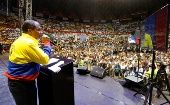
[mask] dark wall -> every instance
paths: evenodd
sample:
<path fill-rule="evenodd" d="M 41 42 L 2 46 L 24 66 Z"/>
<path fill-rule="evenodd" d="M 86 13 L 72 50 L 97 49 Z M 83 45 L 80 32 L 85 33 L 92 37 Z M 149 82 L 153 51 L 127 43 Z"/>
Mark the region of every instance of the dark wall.
<path fill-rule="evenodd" d="M 138 19 L 142 17 L 140 16 L 147 16 L 154 12 L 169 2 L 170 0 L 32 0 L 33 2 L 33 11 L 34 13 L 39 11 L 40 12 L 47 14 L 55 15 L 61 17 L 77 18 L 82 19 L 117 19 L 136 18 Z M 18 0 L 9 0 L 9 7 L 12 12 L 12 7 L 17 7 L 18 5 Z M 0 0 L 0 4 L 2 4 L 6 5 L 6 0 Z"/>
<path fill-rule="evenodd" d="M 167 1 L 165 0 L 33 0 L 33 2 L 34 6 L 37 11 L 48 11 L 49 13 L 57 15 L 57 16 L 74 18 L 89 19 L 105 19 L 124 18 L 131 17 L 138 18 L 142 15 L 147 15 L 152 13 L 157 10 L 161 7 L 167 3 Z"/>

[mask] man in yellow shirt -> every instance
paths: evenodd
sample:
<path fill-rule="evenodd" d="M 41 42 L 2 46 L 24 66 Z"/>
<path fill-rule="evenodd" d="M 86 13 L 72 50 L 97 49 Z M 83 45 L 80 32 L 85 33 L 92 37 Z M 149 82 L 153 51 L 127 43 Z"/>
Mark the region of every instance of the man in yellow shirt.
<path fill-rule="evenodd" d="M 10 48 L 9 56 L 8 69 L 8 70 L 4 75 L 8 77 L 8 83 L 9 89 L 13 96 L 17 105 L 37 105 L 37 90 L 35 82 L 35 80 L 38 76 L 40 68 L 40 64 L 47 64 L 49 60 L 49 56 L 51 52 L 50 40 L 46 40 L 43 42 L 43 46 L 41 50 L 41 47 L 40 49 L 38 44 L 39 44 L 38 40 L 42 37 L 42 31 L 40 25 L 37 21 L 31 20 L 26 20 L 23 25 L 22 28 L 23 33 L 22 34 L 19 38 L 14 41 Z"/>

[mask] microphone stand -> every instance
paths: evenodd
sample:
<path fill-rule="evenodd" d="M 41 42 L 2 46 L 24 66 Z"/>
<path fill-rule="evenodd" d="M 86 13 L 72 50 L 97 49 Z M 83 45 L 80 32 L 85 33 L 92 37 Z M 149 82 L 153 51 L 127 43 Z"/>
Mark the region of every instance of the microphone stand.
<path fill-rule="evenodd" d="M 138 39 L 139 42 L 137 46 L 137 52 L 136 50 L 137 54 L 137 61 L 138 65 L 136 66 L 138 66 L 137 75 L 137 81 L 138 83 L 139 71 L 139 67 L 140 55 L 140 39 Z"/>
<path fill-rule="evenodd" d="M 149 85 L 148 91 L 145 97 L 144 105 L 146 105 L 148 98 L 149 96 L 149 105 L 151 105 L 152 99 L 152 93 L 154 84 L 153 81 L 154 83 L 153 79 L 155 67 L 155 52 L 153 49 L 152 54 L 152 66 L 151 77 L 149 81 L 150 82 Z"/>

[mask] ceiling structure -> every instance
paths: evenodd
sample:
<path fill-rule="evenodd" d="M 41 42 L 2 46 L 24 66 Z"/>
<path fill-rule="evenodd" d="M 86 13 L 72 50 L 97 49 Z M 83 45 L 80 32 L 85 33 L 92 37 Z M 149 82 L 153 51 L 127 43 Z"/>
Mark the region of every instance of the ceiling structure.
<path fill-rule="evenodd" d="M 117 19 L 124 20 L 139 19 L 143 19 L 154 12 L 162 7 L 167 4 L 168 0 L 40 0 L 33 0 L 33 6 L 34 10 L 39 11 L 48 11 L 49 14 L 55 14 L 56 16 L 72 18 L 79 19 L 85 19 L 98 20 L 104 19 L 108 20 Z"/>
<path fill-rule="evenodd" d="M 37 13 L 35 12 L 40 12 L 47 15 L 54 15 L 58 17 L 65 17 L 71 19 L 80 19 L 99 20 L 112 20 L 117 19 L 126 21 L 133 20 L 142 20 L 156 11 L 165 5 L 170 1 L 166 0 L 32 0 L 33 2 L 33 14 Z M 11 11 L 13 7 L 17 8 L 18 4 L 18 0 L 9 0 L 9 8 Z M 5 5 L 6 1 L 7 0 L 0 0 L 0 6 L 3 5 Z"/>

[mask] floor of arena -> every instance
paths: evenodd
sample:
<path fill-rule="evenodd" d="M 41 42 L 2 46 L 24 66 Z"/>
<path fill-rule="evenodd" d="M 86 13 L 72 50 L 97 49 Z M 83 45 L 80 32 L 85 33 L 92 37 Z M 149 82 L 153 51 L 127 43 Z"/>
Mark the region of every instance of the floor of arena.
<path fill-rule="evenodd" d="M 74 72 L 74 79 L 75 99 L 75 105 L 142 105 L 144 100 L 144 97 L 140 94 L 135 97 L 136 96 L 133 96 L 135 92 L 129 89 L 122 86 L 120 82 L 124 80 L 109 78 L 111 77 L 105 77 L 104 79 L 100 79 L 93 77 L 89 75 L 79 75 Z M 8 54 L 5 54 L 0 56 L 0 105 L 15 105 L 15 103 L 8 89 L 7 82 L 7 78 L 2 75 L 3 72 L 7 70 L 6 65 L 7 67 L 7 60 Z M 152 103 L 153 101 L 153 105 L 159 105 L 167 101 L 161 96 L 161 98 L 157 99 L 158 98 L 153 98 Z M 170 95 L 169 97 L 167 92 L 166 95 L 170 100 Z M 164 105 L 168 105 L 170 104 L 166 104 Z"/>

